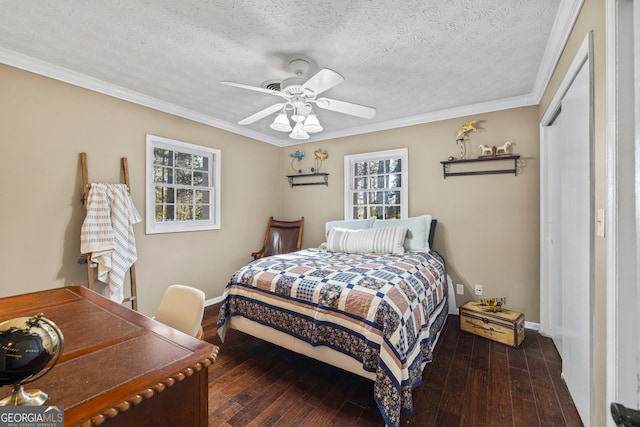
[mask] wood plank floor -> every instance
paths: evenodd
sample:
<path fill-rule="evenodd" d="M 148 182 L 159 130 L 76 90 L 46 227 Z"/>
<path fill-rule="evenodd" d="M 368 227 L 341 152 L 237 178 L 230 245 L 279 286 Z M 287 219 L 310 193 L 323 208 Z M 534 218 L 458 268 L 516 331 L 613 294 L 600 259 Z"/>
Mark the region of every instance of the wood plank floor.
<path fill-rule="evenodd" d="M 427 365 L 423 373 L 423 384 L 413 391 L 414 412 L 401 417 L 401 426 L 435 426 L 439 427 L 472 426 L 484 427 L 583 426 L 564 382 L 560 379 L 561 361 L 553 343 L 533 330 L 526 330 L 525 342 L 516 349 L 459 331 L 458 316 L 450 316 L 437 344 L 433 362 Z M 230 331 L 224 344 L 220 342 L 215 330 L 219 305 L 206 307 L 203 325 L 206 340 L 221 347 L 218 359 L 209 369 L 209 426 L 385 426 L 373 398 L 373 382 L 236 331 Z"/>

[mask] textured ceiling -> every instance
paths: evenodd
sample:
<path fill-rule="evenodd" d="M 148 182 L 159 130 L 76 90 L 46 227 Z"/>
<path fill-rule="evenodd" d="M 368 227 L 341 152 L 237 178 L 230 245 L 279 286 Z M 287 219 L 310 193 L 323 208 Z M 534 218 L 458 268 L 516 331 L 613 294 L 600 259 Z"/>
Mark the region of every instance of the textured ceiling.
<path fill-rule="evenodd" d="M 311 62 L 309 77 L 325 66 L 343 75 L 346 80 L 321 95 L 377 108 L 374 119 L 364 119 L 325 110 L 315 110 L 325 130 L 311 137 L 310 141 L 419 123 L 471 112 L 537 103 L 564 40 L 562 35 L 571 24 L 567 11 L 576 9 L 577 0 L 386 0 L 382 1 L 256 0 L 103 0 L 0 0 L 0 62 L 26 69 L 183 116 L 280 146 L 299 143 L 269 128 L 273 115 L 243 127 L 236 122 L 282 99 L 263 93 L 223 85 L 218 82 L 228 80 L 255 86 L 293 76 L 286 65 L 294 58 L 304 58 Z"/>

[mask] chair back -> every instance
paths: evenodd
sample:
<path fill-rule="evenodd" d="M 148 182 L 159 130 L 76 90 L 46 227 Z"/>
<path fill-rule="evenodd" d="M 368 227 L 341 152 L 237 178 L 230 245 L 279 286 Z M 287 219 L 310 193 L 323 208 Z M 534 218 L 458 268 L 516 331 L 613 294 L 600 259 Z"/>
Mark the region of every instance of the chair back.
<path fill-rule="evenodd" d="M 288 221 L 276 220 L 270 217 L 264 243 L 264 257 L 274 255 L 288 253 L 300 250 L 302 233 L 303 229 L 304 217 L 299 220 L 293 221 Z"/>
<path fill-rule="evenodd" d="M 203 291 L 189 286 L 179 285 L 172 285 L 167 288 L 158 308 L 154 318 L 158 321 L 181 331 L 195 337 L 199 332 L 203 318 L 204 310 L 205 295 Z"/>

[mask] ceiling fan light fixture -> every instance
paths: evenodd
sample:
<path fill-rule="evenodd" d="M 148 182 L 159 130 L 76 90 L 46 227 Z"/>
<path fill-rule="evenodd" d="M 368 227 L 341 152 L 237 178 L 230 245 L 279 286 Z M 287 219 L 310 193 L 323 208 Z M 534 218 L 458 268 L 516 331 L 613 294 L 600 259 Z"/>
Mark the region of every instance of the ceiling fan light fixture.
<path fill-rule="evenodd" d="M 363 118 L 370 119 L 377 113 L 375 108 L 353 103 L 327 98 L 318 98 L 317 96 L 343 82 L 345 77 L 330 69 L 324 68 L 308 78 L 307 74 L 309 63 L 305 60 L 294 60 L 290 62 L 291 70 L 295 73 L 295 77 L 290 77 L 280 81 L 267 81 L 260 87 L 243 84 L 230 81 L 221 81 L 222 84 L 278 96 L 284 99 L 284 102 L 274 104 L 237 122 L 241 125 L 249 125 L 279 111 L 278 115 L 270 125 L 271 129 L 282 132 L 290 132 L 289 136 L 293 139 L 301 140 L 310 138 L 309 134 L 313 134 L 324 130 L 312 109 L 312 105 L 319 108 Z M 287 117 L 291 111 L 291 118 Z"/>
<path fill-rule="evenodd" d="M 300 140 L 304 140 L 309 138 L 310 137 L 308 133 L 302 129 L 302 123 L 298 122 L 293 129 L 293 130 L 289 135 L 290 138 Z"/>
<path fill-rule="evenodd" d="M 282 132 L 288 132 L 293 131 L 288 118 L 285 111 L 283 111 L 277 115 L 270 127 L 274 130 Z"/>
<path fill-rule="evenodd" d="M 308 133 L 315 133 L 319 132 L 323 130 L 323 128 L 320 124 L 318 119 L 316 115 L 312 112 L 306 118 L 302 127 L 302 130 Z"/>

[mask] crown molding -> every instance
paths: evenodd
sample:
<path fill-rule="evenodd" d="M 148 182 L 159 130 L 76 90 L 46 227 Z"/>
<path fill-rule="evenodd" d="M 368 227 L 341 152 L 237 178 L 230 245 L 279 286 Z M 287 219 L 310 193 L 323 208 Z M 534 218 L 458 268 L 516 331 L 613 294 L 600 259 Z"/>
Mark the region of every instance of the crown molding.
<path fill-rule="evenodd" d="M 0 48 L 0 62 L 4 64 L 53 79 L 139 105 L 204 124 L 254 139 L 263 140 L 265 136 L 260 133 L 246 128 L 242 128 L 214 118 L 210 116 L 121 87 L 59 66 L 27 56 L 4 48 Z M 277 145 L 277 139 L 263 141 Z"/>
<path fill-rule="evenodd" d="M 468 116 L 520 107 L 535 105 L 538 103 L 531 94 L 470 105 L 432 112 L 374 124 L 361 126 L 342 131 L 329 131 L 314 135 L 313 140 L 303 141 L 296 141 L 294 140 L 281 142 L 280 147 L 309 143 L 381 131 L 417 125 Z"/>
<path fill-rule="evenodd" d="M 532 94 L 537 104 L 542 98 L 566 44 L 577 19 L 585 0 L 562 0 L 551 31 L 532 92 Z"/>

